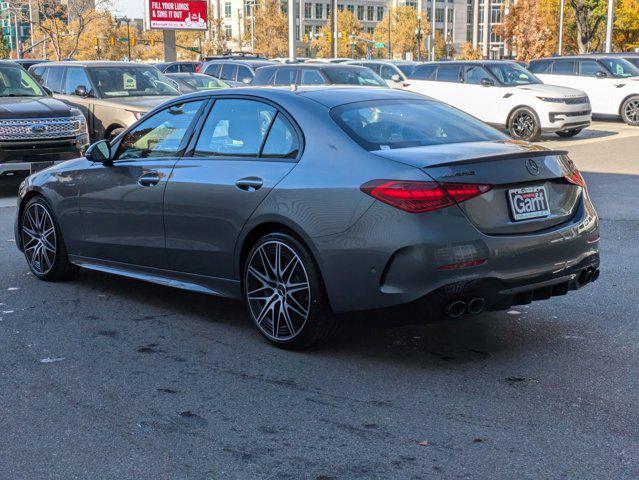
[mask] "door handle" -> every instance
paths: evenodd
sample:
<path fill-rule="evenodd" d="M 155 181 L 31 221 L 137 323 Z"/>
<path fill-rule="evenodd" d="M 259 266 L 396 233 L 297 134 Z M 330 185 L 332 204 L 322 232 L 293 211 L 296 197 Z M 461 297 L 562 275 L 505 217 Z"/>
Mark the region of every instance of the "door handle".
<path fill-rule="evenodd" d="M 263 185 L 263 179 L 256 177 L 246 177 L 236 181 L 236 186 L 240 189 L 246 191 L 254 191 L 260 189 Z"/>
<path fill-rule="evenodd" d="M 156 171 L 149 171 L 146 172 L 138 178 L 138 184 L 142 186 L 148 187 L 157 185 L 160 181 L 160 174 Z"/>

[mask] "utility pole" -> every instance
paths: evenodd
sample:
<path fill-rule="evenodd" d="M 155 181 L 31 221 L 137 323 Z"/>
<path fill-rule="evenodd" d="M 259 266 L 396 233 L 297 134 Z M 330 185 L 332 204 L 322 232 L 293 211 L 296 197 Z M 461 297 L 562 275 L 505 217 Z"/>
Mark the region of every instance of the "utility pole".
<path fill-rule="evenodd" d="M 388 50 L 388 59 L 392 59 L 391 37 L 391 23 L 392 7 L 391 9 L 392 4 L 390 3 L 389 2 L 388 13 L 388 40 L 387 38 L 388 44 L 387 46 Z"/>
<path fill-rule="evenodd" d="M 255 0 L 251 0 L 247 3 L 250 7 L 250 12 L 251 16 L 250 20 L 251 30 L 251 54 L 254 54 L 255 42 L 254 27 L 255 29 Z"/>
<path fill-rule="evenodd" d="M 295 0 L 288 0 L 288 6 L 287 10 L 288 16 L 288 39 L 289 61 L 293 64 L 296 60 L 295 35 Z"/>
<path fill-rule="evenodd" d="M 490 44 L 490 26 L 491 4 L 491 0 L 484 0 L 484 17 L 483 21 L 484 25 L 483 36 L 483 56 L 485 59 L 489 59 Z"/>
<path fill-rule="evenodd" d="M 337 0 L 331 0 L 331 7 L 332 11 L 331 11 L 333 22 L 332 26 L 333 48 L 333 57 L 336 58 L 338 57 L 338 47 L 339 43 L 338 32 L 338 17 Z"/>
<path fill-rule="evenodd" d="M 418 16 L 417 22 L 418 24 L 416 33 L 418 46 L 417 57 L 417 61 L 421 63 L 421 41 L 422 37 L 421 22 L 421 16 Z"/>
<path fill-rule="evenodd" d="M 606 31 L 606 42 L 605 49 L 606 53 L 612 52 L 612 44 L 613 40 L 612 38 L 613 34 L 614 18 L 614 0 L 608 0 L 607 26 Z"/>
<path fill-rule="evenodd" d="M 128 61 L 132 61 L 131 54 L 131 45 L 130 28 L 130 24 L 131 20 L 128 16 L 125 16 L 121 17 L 115 17 L 115 19 L 119 27 L 120 22 L 121 23 L 126 23 L 127 27 L 127 35 L 128 55 Z"/>
<path fill-rule="evenodd" d="M 562 56 L 563 39 L 563 35 L 564 13 L 564 0 L 560 0 L 560 12 L 559 29 L 558 50 L 558 55 Z"/>
<path fill-rule="evenodd" d="M 472 43 L 473 49 L 478 49 L 479 35 L 479 0 L 473 0 L 473 20 L 472 39 Z"/>
<path fill-rule="evenodd" d="M 435 58 L 436 44 L 436 0 L 431 0 L 432 5 L 431 6 L 431 51 L 429 52 L 430 58 L 433 62 L 437 59 Z"/>
<path fill-rule="evenodd" d="M 15 41 L 16 53 L 16 58 L 19 59 L 21 58 L 21 54 L 20 43 L 18 27 L 18 11 L 17 9 L 13 11 L 14 15 L 14 25 L 15 37 L 16 43 Z"/>

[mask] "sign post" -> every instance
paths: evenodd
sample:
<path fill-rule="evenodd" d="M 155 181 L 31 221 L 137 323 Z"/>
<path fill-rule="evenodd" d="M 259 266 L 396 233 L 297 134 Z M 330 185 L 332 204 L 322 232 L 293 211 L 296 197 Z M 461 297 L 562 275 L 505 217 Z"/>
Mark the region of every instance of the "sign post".
<path fill-rule="evenodd" d="M 148 25 L 149 29 L 163 30 L 164 53 L 165 61 L 175 61 L 177 57 L 176 46 L 175 31 L 178 30 L 204 31 L 208 30 L 208 0 L 148 0 L 146 3 L 148 15 Z"/>

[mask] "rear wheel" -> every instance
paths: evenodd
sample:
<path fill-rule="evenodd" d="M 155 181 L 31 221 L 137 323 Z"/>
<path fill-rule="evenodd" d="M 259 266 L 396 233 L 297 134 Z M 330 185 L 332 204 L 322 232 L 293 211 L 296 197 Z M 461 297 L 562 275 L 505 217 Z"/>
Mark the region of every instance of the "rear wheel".
<path fill-rule="evenodd" d="M 624 101 L 621 109 L 622 117 L 623 121 L 627 124 L 633 126 L 639 126 L 639 96 L 633 96 Z"/>
<path fill-rule="evenodd" d="M 536 114 L 528 108 L 522 107 L 514 111 L 510 117 L 508 124 L 508 131 L 511 137 L 517 140 L 532 141 L 538 140 L 540 136 L 540 126 Z"/>
<path fill-rule="evenodd" d="M 40 279 L 48 281 L 62 280 L 71 277 L 78 268 L 70 264 L 62 236 L 53 214 L 44 199 L 40 197 L 35 197 L 28 201 L 23 211 L 20 226 L 21 241 L 24 254 L 30 269 L 33 274 Z"/>
<path fill-rule="evenodd" d="M 559 131 L 555 132 L 558 136 L 563 138 L 567 138 L 575 136 L 583 130 L 581 129 L 571 129 L 567 130 Z"/>
<path fill-rule="evenodd" d="M 249 314 L 260 333 L 272 343 L 282 348 L 301 349 L 326 341 L 334 332 L 337 323 L 329 308 L 318 268 L 307 249 L 295 237 L 282 233 L 272 233 L 261 238 L 252 248 L 247 257 L 244 267 L 244 276 L 243 291 Z"/>

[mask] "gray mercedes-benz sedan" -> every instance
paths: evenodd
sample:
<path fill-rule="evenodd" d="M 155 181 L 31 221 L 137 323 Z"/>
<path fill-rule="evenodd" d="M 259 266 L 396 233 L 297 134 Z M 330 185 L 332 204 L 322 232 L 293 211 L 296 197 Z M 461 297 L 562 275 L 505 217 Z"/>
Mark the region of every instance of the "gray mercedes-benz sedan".
<path fill-rule="evenodd" d="M 34 275 L 43 280 L 64 280 L 82 267 L 225 297 L 244 298 L 251 318 L 264 337 L 279 346 L 298 349 L 327 339 L 339 322 L 336 313 L 408 305 L 412 322 L 440 316 L 457 317 L 563 295 L 597 279 L 599 272 L 599 222 L 582 176 L 565 153 L 515 141 L 459 110 L 417 94 L 391 89 L 318 87 L 294 89 L 258 88 L 200 92 L 177 98 L 149 112 L 111 143 L 101 140 L 90 147 L 85 156 L 31 175 L 20 187 L 15 239 Z"/>

